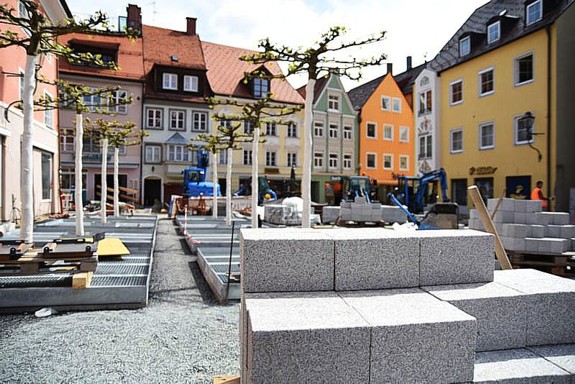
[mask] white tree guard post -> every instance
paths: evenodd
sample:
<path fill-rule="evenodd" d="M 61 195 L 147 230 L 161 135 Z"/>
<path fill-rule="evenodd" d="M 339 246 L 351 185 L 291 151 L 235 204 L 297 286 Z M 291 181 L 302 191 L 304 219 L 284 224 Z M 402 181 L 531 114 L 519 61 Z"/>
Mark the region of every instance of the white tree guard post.
<path fill-rule="evenodd" d="M 218 181 L 218 166 L 217 162 L 218 158 L 218 154 L 210 151 L 210 155 L 211 159 L 210 160 L 213 165 L 213 172 L 212 177 L 213 187 L 212 210 L 212 217 L 217 220 L 218 214 L 218 197 L 217 193 Z"/>
<path fill-rule="evenodd" d="M 252 155 L 252 197 L 251 206 L 252 210 L 251 219 L 251 224 L 252 228 L 258 228 L 258 214 L 257 210 L 258 206 L 259 189 L 258 178 L 259 156 L 258 152 L 259 146 L 259 126 L 255 126 L 253 132 Z"/>
<path fill-rule="evenodd" d="M 225 218 L 226 225 L 231 225 L 232 205 L 232 194 L 231 189 L 232 191 L 231 184 L 232 177 L 233 149 L 231 148 L 227 148 L 227 158 L 226 181 L 226 220 Z"/>
<path fill-rule="evenodd" d="M 113 194 L 114 214 L 115 218 L 120 216 L 119 207 L 119 149 L 116 145 L 114 148 L 114 189 Z"/>
<path fill-rule="evenodd" d="M 102 150 L 101 179 L 101 198 L 100 202 L 101 208 L 101 223 L 106 225 L 107 219 L 107 163 L 108 143 L 108 139 L 102 139 L 102 147 L 101 152 Z"/>
<path fill-rule="evenodd" d="M 315 79 L 309 79 L 306 88 L 306 93 L 304 115 L 304 139 L 303 168 L 302 185 L 301 185 L 303 204 L 302 219 L 302 228 L 310 228 L 311 204 L 311 182 L 312 160 L 312 125 L 313 119 L 312 104 L 314 96 Z"/>
<path fill-rule="evenodd" d="M 75 166 L 76 170 L 75 175 L 75 194 L 76 230 L 76 236 L 84 236 L 84 218 L 82 194 L 83 187 L 82 178 L 82 170 L 83 166 L 82 162 L 83 144 L 83 114 L 77 112 L 76 117 L 75 158 Z"/>

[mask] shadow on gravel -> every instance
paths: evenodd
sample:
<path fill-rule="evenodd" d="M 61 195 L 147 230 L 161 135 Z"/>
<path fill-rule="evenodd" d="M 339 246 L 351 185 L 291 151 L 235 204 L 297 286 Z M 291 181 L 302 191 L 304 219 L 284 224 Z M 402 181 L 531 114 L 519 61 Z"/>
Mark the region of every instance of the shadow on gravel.
<path fill-rule="evenodd" d="M 198 265 L 197 262 L 189 262 L 188 264 L 194 280 L 204 303 L 207 304 L 218 304 L 218 303 L 213 294 L 203 275 L 203 274 Z"/>

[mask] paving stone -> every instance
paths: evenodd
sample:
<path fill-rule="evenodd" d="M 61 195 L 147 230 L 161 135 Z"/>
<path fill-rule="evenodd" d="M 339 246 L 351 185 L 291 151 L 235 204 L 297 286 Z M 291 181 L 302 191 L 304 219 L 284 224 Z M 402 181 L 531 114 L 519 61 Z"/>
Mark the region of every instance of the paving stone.
<path fill-rule="evenodd" d="M 526 238 L 525 241 L 525 251 L 532 252 L 539 252 L 539 239 L 537 238 Z"/>
<path fill-rule="evenodd" d="M 558 238 L 562 237 L 561 236 L 561 227 L 560 225 L 556 225 L 550 224 L 545 227 L 545 237 Z"/>
<path fill-rule="evenodd" d="M 509 270 L 495 271 L 494 281 L 523 293 L 527 294 L 528 311 L 527 334 L 526 345 L 538 345 L 568 343 L 575 343 L 575 317 L 572 312 L 575 307 L 575 281 L 532 269 Z"/>
<path fill-rule="evenodd" d="M 509 222 L 520 224 L 526 224 L 527 222 L 527 217 L 532 214 L 528 213 L 520 212 L 514 212 L 513 215 L 513 219 Z"/>
<path fill-rule="evenodd" d="M 535 215 L 537 222 L 537 224 L 545 226 L 549 225 L 550 223 L 551 218 L 549 214 L 548 216 L 548 212 L 536 212 Z"/>
<path fill-rule="evenodd" d="M 477 353 L 475 359 L 475 370 L 473 383 L 495 383 L 526 384 L 535 383 L 542 384 L 546 383 L 565 384 L 571 383 L 571 378 L 569 373 L 542 357 L 526 349 L 513 349 L 508 350 Z"/>
<path fill-rule="evenodd" d="M 371 344 L 370 371 L 371 383 L 408 383 L 425 382 L 429 383 L 470 382 L 473 376 L 473 363 L 476 338 L 476 322 L 474 318 L 446 302 L 441 301 L 420 289 L 401 289 L 397 290 L 344 292 L 339 293 L 349 305 L 357 310 L 372 328 Z M 352 382 L 361 382 L 359 379 Z"/>
<path fill-rule="evenodd" d="M 388 223 L 394 223 L 396 222 L 400 224 L 407 222 L 407 215 L 399 207 L 393 206 L 382 206 L 382 220 Z"/>
<path fill-rule="evenodd" d="M 501 235 L 507 237 L 523 238 L 527 237 L 530 227 L 523 224 L 507 223 L 502 225 L 502 230 Z"/>
<path fill-rule="evenodd" d="M 322 210 L 322 222 L 325 223 L 335 223 L 338 219 L 340 212 L 341 208 L 337 206 L 324 206 Z"/>
<path fill-rule="evenodd" d="M 575 237 L 575 225 L 562 225 L 560 231 L 560 236 L 561 238 L 570 239 L 574 237 Z"/>
<path fill-rule="evenodd" d="M 545 237 L 538 240 L 538 252 L 543 253 L 560 254 L 569 250 L 570 244 L 570 240 L 566 239 Z"/>
<path fill-rule="evenodd" d="M 530 229 L 528 235 L 525 237 L 538 238 L 543 238 L 545 235 L 545 226 L 541 225 L 530 225 Z"/>
<path fill-rule="evenodd" d="M 405 233 L 378 228 L 342 229 L 326 230 L 326 234 L 331 235 L 335 240 L 335 291 L 415 287 L 419 286 L 419 240 L 410 233 Z"/>
<path fill-rule="evenodd" d="M 520 238 L 501 236 L 500 238 L 502 242 L 504 247 L 506 250 L 517 251 L 524 251 L 526 247 L 525 238 Z"/>
<path fill-rule="evenodd" d="M 494 236 L 486 233 L 473 230 L 426 230 L 414 232 L 416 236 L 420 238 L 420 285 L 446 285 L 464 283 L 488 282 L 493 280 L 493 261 L 495 257 L 494 242 Z"/>
<path fill-rule="evenodd" d="M 493 211 L 497 206 L 498 208 L 498 212 L 499 210 L 504 211 L 515 211 L 515 204 L 516 200 L 515 199 L 507 198 L 490 198 L 489 200 L 488 198 L 487 206 L 488 210 Z"/>
<path fill-rule="evenodd" d="M 498 210 L 493 217 L 492 220 L 495 223 L 511 223 L 515 222 L 515 212 L 511 211 L 506 211 Z M 492 214 L 492 211 L 490 211 L 490 214 Z"/>
<path fill-rule="evenodd" d="M 444 286 L 426 287 L 422 288 L 439 299 L 448 302 L 477 319 L 477 344 L 476 351 L 482 351 L 508 349 L 526 347 L 527 306 L 526 295 L 515 290 L 497 283 L 492 282 L 477 284 L 464 284 Z"/>
<path fill-rule="evenodd" d="M 367 322 L 340 297 L 333 292 L 323 292 L 307 293 L 285 293 L 246 295 L 248 330 L 247 362 L 248 382 L 259 383 L 334 383 L 369 382 L 370 346 L 370 329 Z"/>
<path fill-rule="evenodd" d="M 544 358 L 573 375 L 575 375 L 575 344 L 561 344 L 557 345 L 551 345 L 536 347 L 529 347 L 528 349 L 534 353 Z"/>
<path fill-rule="evenodd" d="M 240 233 L 240 266 L 242 278 L 242 288 L 246 293 L 259 292 L 316 291 L 334 290 L 334 242 L 330 237 L 319 231 L 313 229 L 291 228 L 279 228 L 267 229 L 242 229 Z"/>

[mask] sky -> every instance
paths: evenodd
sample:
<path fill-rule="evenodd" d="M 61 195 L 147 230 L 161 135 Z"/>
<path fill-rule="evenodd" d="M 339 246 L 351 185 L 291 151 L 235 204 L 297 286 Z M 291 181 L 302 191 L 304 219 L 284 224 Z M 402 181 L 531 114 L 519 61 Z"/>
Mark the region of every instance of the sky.
<path fill-rule="evenodd" d="M 378 43 L 346 51 L 345 56 L 367 59 L 385 54 L 387 59 L 381 66 L 367 68 L 362 71 L 362 79 L 358 81 L 342 79 L 345 89 L 349 90 L 386 73 L 387 63 L 393 63 L 393 73 L 398 74 L 406 70 L 406 57 L 412 56 L 413 67 L 432 60 L 440 50 L 474 11 L 488 0 L 260 0 L 133 0 L 129 1 L 111 0 L 88 1 L 84 0 L 66 0 L 71 11 L 76 17 L 85 18 L 100 10 L 107 14 L 112 22 L 116 23 L 118 16 L 126 16 L 127 4 L 135 4 L 141 7 L 144 24 L 182 31 L 186 30 L 186 17 L 197 17 L 197 32 L 203 41 L 256 50 L 261 39 L 268 38 L 274 43 L 295 48 L 308 48 L 333 26 L 343 26 L 348 31 L 341 42 L 358 41 L 386 30 L 385 39 Z M 302 76 L 288 79 L 295 88 L 305 85 L 306 78 Z"/>

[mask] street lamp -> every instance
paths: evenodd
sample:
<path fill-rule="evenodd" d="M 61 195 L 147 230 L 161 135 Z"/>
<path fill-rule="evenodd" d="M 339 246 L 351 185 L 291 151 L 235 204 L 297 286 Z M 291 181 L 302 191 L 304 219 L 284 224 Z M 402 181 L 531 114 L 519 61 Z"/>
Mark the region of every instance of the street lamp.
<path fill-rule="evenodd" d="M 532 145 L 533 140 L 533 136 L 538 134 L 533 132 L 533 129 L 535 118 L 531 111 L 527 111 L 518 120 L 519 124 L 526 129 L 526 137 L 529 147 L 536 151 L 538 155 L 538 162 L 540 162 L 542 158 L 541 152 L 537 148 Z"/>

